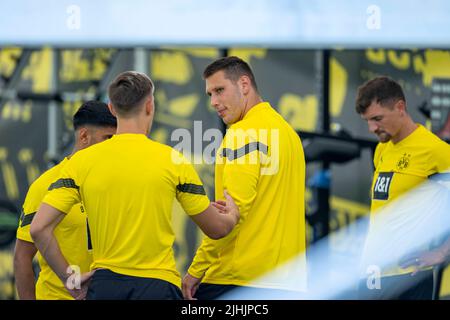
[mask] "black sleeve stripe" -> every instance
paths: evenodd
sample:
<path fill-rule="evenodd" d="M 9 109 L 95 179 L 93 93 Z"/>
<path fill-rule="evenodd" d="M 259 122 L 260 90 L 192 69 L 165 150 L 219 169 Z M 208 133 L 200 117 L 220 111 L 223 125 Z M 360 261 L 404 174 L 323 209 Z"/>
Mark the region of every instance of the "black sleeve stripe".
<path fill-rule="evenodd" d="M 184 183 L 185 184 L 181 184 L 177 185 L 177 190 L 181 191 L 182 192 L 189 193 L 193 194 L 206 195 L 206 193 L 202 185 L 198 185 L 194 184 Z"/>
<path fill-rule="evenodd" d="M 79 186 L 76 185 L 73 179 L 60 179 L 53 183 L 52 183 L 48 189 L 49 191 L 54 189 L 61 188 L 74 188 L 78 190 L 79 190 Z"/>
<path fill-rule="evenodd" d="M 229 161 L 231 161 L 239 158 L 249 153 L 257 150 L 267 155 L 268 153 L 268 146 L 260 142 L 251 142 L 242 147 L 238 149 L 234 150 L 228 148 L 224 148 L 222 151 L 222 157 L 227 157 Z"/>
<path fill-rule="evenodd" d="M 31 224 L 34 217 L 36 213 L 37 212 L 34 212 L 29 214 L 23 215 L 23 216 L 21 224 L 21 227 L 24 227 Z"/>
<path fill-rule="evenodd" d="M 87 239 L 88 243 L 87 244 L 88 250 L 92 250 L 91 231 L 90 233 L 90 230 L 88 221 L 86 218 L 87 232 Z"/>

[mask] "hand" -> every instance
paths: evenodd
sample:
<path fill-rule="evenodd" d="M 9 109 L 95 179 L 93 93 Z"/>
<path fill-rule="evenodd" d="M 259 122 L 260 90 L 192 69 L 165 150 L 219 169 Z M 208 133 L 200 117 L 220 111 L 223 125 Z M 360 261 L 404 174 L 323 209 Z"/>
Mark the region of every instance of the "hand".
<path fill-rule="evenodd" d="M 187 272 L 183 279 L 182 284 L 182 291 L 184 299 L 189 300 L 198 300 L 195 298 L 193 298 L 200 284 L 201 280 L 201 278 L 197 278 L 193 276 L 188 273 Z"/>
<path fill-rule="evenodd" d="M 441 250 L 436 249 L 436 250 L 427 251 L 420 253 L 414 255 L 409 258 L 403 262 L 402 261 L 400 267 L 405 268 L 410 267 L 414 267 L 414 271 L 412 272 L 412 276 L 416 275 L 420 271 L 425 268 L 441 264 L 447 259 L 445 255 Z"/>
<path fill-rule="evenodd" d="M 226 201 L 222 200 L 218 200 L 214 202 L 212 202 L 212 206 L 213 206 L 219 210 L 219 213 L 226 214 L 230 214 L 234 215 L 236 219 L 236 224 L 240 217 L 239 210 L 239 209 L 232 197 L 228 194 L 227 190 L 224 190 L 224 194 Z"/>
<path fill-rule="evenodd" d="M 223 200 L 218 200 L 214 202 L 211 202 L 212 205 L 219 210 L 220 213 L 225 214 L 226 214 L 226 202 Z"/>
<path fill-rule="evenodd" d="M 76 277 L 76 275 L 71 275 L 65 282 L 65 287 L 73 298 L 76 300 L 85 300 L 87 293 L 90 281 L 92 277 L 96 270 L 92 270 L 92 271 L 79 275 L 79 281 L 78 279 L 74 279 L 71 277 Z"/>

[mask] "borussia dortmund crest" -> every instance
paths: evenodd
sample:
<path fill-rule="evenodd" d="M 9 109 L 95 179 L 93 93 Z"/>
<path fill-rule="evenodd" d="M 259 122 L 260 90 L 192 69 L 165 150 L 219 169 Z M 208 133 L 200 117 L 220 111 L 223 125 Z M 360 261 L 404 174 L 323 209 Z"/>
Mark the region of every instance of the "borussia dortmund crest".
<path fill-rule="evenodd" d="M 397 163 L 397 169 L 399 170 L 403 170 L 405 169 L 409 166 L 410 160 L 411 155 L 406 153 L 404 153 L 402 157 L 401 157 Z"/>

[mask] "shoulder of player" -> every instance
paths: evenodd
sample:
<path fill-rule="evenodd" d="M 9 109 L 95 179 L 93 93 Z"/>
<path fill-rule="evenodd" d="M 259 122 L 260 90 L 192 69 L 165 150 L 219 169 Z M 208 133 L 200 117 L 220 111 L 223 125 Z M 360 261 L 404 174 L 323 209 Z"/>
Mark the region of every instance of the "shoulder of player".
<path fill-rule="evenodd" d="M 29 190 L 32 191 L 43 188 L 47 189 L 49 185 L 53 182 L 54 179 L 58 177 L 61 170 L 64 165 L 65 161 L 63 159 L 63 161 L 50 168 L 40 175 L 30 186 Z"/>
<path fill-rule="evenodd" d="M 374 153 L 375 157 L 381 155 L 387 148 L 389 144 L 390 143 L 383 143 L 379 142 L 377 145 Z"/>
<path fill-rule="evenodd" d="M 450 152 L 450 145 L 441 139 L 436 135 L 424 127 L 420 126 L 420 137 L 421 145 L 425 148 L 430 150 L 430 152 Z"/>
<path fill-rule="evenodd" d="M 106 148 L 110 145 L 111 139 L 100 142 L 78 151 L 70 157 L 69 161 L 73 162 L 74 161 L 79 161 L 88 158 L 92 160 L 96 156 L 104 156 L 105 152 L 105 148 Z"/>
<path fill-rule="evenodd" d="M 149 139 L 149 146 L 152 148 L 157 152 L 159 156 L 165 156 L 169 155 L 169 157 L 172 153 L 173 152 L 179 153 L 179 151 L 175 149 L 175 148 L 160 142 L 152 140 Z"/>

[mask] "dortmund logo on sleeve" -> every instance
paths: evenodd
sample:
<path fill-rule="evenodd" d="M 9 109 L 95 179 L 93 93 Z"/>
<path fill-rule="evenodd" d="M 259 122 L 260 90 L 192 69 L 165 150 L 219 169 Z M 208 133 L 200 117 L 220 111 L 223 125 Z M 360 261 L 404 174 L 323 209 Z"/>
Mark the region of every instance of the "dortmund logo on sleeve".
<path fill-rule="evenodd" d="M 403 170 L 407 168 L 409 166 L 410 160 L 411 155 L 409 154 L 404 153 L 402 157 L 401 157 L 397 163 L 397 169 L 399 170 Z"/>

